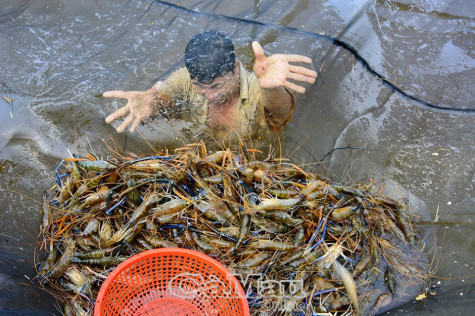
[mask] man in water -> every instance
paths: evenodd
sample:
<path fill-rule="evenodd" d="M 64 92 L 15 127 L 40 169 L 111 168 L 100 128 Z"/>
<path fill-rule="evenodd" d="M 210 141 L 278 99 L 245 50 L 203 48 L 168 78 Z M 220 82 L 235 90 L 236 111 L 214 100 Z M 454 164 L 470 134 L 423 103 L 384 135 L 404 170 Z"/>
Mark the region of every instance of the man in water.
<path fill-rule="evenodd" d="M 253 73 L 248 72 L 236 57 L 234 47 L 230 39 L 223 33 L 214 31 L 197 34 L 188 44 L 185 51 L 185 67 L 173 72 L 164 82 L 160 81 L 147 91 L 106 91 L 103 97 L 115 97 L 127 99 L 129 103 L 106 117 L 107 124 L 123 116 L 129 114 L 116 130 L 120 134 L 130 124 L 130 131 L 134 132 L 141 122 L 160 113 L 170 113 L 175 117 L 187 120 L 194 126 L 200 126 L 203 131 L 216 138 L 223 138 L 227 136 L 249 137 L 259 134 L 267 134 L 272 131 L 279 132 L 290 119 L 296 102 L 292 90 L 302 93 L 306 92 L 304 88 L 287 80 L 290 79 L 302 82 L 314 83 L 317 75 L 315 71 L 289 63 L 311 63 L 311 58 L 299 55 L 276 54 L 266 57 L 260 44 L 254 41 L 252 45 L 256 58 L 253 68 Z"/>

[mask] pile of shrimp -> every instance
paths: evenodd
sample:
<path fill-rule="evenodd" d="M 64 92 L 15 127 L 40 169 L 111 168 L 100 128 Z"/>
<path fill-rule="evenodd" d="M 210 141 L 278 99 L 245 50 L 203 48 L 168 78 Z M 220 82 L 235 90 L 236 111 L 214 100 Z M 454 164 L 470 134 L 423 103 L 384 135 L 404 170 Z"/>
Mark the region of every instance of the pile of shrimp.
<path fill-rule="evenodd" d="M 129 257 L 150 249 L 165 247 L 178 247 L 198 250 L 218 260 L 239 277 L 246 293 L 252 314 L 268 315 L 361 314 L 376 314 L 399 299 L 396 293 L 405 293 L 403 288 L 426 281 L 427 274 L 414 255 L 421 249 L 420 238 L 413 230 L 408 213 L 401 202 L 381 194 L 370 185 L 338 185 L 321 176 L 306 172 L 287 160 L 268 158 L 262 161 L 250 158 L 246 153 L 227 150 L 208 153 L 204 146 L 190 146 L 168 154 L 140 157 L 109 157 L 103 161 L 90 158 L 65 159 L 56 168 L 54 185 L 44 192 L 40 247 L 49 254 L 38 265 L 37 282 L 63 302 L 63 315 L 93 315 L 95 300 L 101 285 L 114 268 Z"/>

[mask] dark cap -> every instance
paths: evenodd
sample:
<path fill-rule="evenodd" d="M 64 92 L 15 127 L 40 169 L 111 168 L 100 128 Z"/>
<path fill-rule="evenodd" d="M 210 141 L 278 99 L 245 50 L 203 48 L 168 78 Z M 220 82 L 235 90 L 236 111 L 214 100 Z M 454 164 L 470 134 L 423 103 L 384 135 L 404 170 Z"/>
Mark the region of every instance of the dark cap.
<path fill-rule="evenodd" d="M 201 33 L 192 38 L 188 44 L 185 51 L 185 64 L 189 72 L 192 79 L 196 78 L 199 83 L 207 84 L 212 82 L 215 78 L 220 77 L 234 70 L 235 62 L 235 54 L 233 42 L 224 33 L 213 30 L 211 31 Z"/>

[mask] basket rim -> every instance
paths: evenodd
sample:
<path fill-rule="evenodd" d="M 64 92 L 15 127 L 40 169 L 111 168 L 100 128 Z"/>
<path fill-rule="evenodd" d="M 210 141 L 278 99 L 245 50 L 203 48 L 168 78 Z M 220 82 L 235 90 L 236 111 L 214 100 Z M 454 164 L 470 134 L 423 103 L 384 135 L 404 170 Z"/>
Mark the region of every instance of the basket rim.
<path fill-rule="evenodd" d="M 148 250 L 133 256 L 118 265 L 109 275 L 102 285 L 95 301 L 94 316 L 100 316 L 100 312 L 102 304 L 102 299 L 113 280 L 127 267 L 137 262 L 139 262 L 145 259 L 153 257 L 171 255 L 185 255 L 191 257 L 196 257 L 212 266 L 217 270 L 221 271 L 228 277 L 236 283 L 239 293 L 239 300 L 242 302 L 244 315 L 246 316 L 250 315 L 249 305 L 244 291 L 240 282 L 231 272 L 226 266 L 213 258 L 199 251 L 182 248 L 158 248 L 156 249 Z"/>

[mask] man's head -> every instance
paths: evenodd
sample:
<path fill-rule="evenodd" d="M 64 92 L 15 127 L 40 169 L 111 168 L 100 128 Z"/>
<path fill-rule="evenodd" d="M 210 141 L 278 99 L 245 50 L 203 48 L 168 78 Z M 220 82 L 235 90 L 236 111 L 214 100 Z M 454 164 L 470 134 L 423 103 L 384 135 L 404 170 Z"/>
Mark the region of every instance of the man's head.
<path fill-rule="evenodd" d="M 229 38 L 224 33 L 216 31 L 210 31 L 201 33 L 192 38 L 188 44 L 185 51 L 185 63 L 192 79 L 196 79 L 198 83 L 209 84 L 217 77 L 221 77 L 234 70 L 235 64 L 235 53 L 233 44 Z"/>
<path fill-rule="evenodd" d="M 224 33 L 215 31 L 209 31 L 197 35 L 188 43 L 185 53 L 185 63 L 190 75 L 193 84 L 198 93 L 202 95 L 213 103 L 226 103 L 234 96 L 239 93 L 239 63 L 235 57 L 234 47 L 230 39 Z"/>

